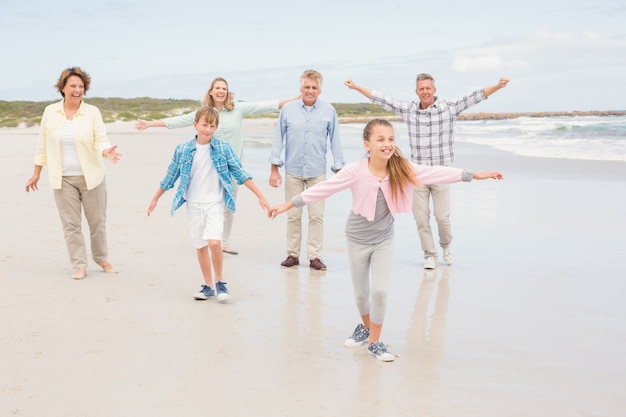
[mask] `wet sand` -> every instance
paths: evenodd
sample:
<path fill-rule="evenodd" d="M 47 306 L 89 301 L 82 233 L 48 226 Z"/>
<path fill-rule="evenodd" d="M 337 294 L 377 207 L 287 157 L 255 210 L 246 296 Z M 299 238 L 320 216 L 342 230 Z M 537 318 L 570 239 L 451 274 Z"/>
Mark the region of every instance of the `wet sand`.
<path fill-rule="evenodd" d="M 36 129 L 1 129 L 4 152 L 0 156 L 0 182 L 6 194 L 1 202 L 0 317 L 0 416 L 58 417 L 225 416 L 464 416 L 626 416 L 626 348 L 625 257 L 626 163 L 520 157 L 481 146 L 458 143 L 456 166 L 477 170 L 502 170 L 506 180 L 454 184 L 452 216 L 455 263 L 425 273 L 414 222 L 409 213 L 397 217 L 395 268 L 390 284 L 389 307 L 381 338 L 398 357 L 394 363 L 378 363 L 363 348 L 347 349 L 341 344 L 358 322 L 347 265 L 343 227 L 349 208 L 349 193 L 341 193 L 326 201 L 325 272 L 311 271 L 306 263 L 289 271 L 278 266 L 284 256 L 285 217 L 268 220 L 249 191 L 241 187 L 232 243 L 241 254 L 225 256 L 224 272 L 232 296 L 228 304 L 191 299 L 201 284 L 195 253 L 188 236 L 185 210 L 168 216 L 173 190 L 164 195 L 151 219 L 144 213 L 165 171 L 175 145 L 189 138 L 193 129 L 133 131 L 131 122 L 108 125 L 111 138 L 124 156 L 118 165 L 107 165 L 109 258 L 121 273 L 109 276 L 90 264 L 86 279 L 74 282 L 45 168 L 38 193 L 25 193 L 24 184 L 31 175 Z M 283 202 L 283 190 L 268 187 L 268 139 L 273 133 L 273 120 L 246 121 L 247 146 L 242 160 L 271 203 Z M 352 160 L 361 154 L 358 143 L 346 143 L 346 158 Z"/>

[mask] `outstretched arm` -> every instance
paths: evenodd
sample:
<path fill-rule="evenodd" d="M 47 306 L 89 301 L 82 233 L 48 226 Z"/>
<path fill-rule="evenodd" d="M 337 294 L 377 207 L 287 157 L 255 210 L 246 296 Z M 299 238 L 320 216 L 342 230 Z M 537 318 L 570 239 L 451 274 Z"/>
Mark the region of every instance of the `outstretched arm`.
<path fill-rule="evenodd" d="M 279 103 L 278 108 L 281 109 L 286 103 L 299 99 L 301 96 L 301 94 L 298 94 L 297 96 L 285 99 L 280 100 Z"/>
<path fill-rule="evenodd" d="M 150 127 L 166 127 L 165 121 L 161 119 L 157 120 L 147 121 L 140 119 L 138 119 L 134 126 L 136 130 L 142 131 Z"/>
<path fill-rule="evenodd" d="M 367 98 L 369 99 L 371 96 L 371 89 L 370 89 L 356 85 L 350 78 L 343 83 L 349 88 L 357 91 Z"/>
<path fill-rule="evenodd" d="M 477 172 L 473 173 L 473 179 L 479 180 L 490 179 L 502 180 L 503 179 L 503 175 L 501 173 L 493 171 L 494 172 Z"/>
<path fill-rule="evenodd" d="M 503 88 L 508 84 L 509 80 L 508 78 L 501 77 L 498 83 L 498 84 L 489 87 L 485 87 L 484 89 L 484 93 L 485 97 L 488 97 L 497 91 Z"/>

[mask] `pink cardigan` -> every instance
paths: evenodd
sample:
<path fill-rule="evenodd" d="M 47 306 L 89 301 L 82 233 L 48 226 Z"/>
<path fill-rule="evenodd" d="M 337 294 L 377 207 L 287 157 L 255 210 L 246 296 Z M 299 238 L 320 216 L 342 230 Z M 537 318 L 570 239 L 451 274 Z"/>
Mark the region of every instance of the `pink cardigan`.
<path fill-rule="evenodd" d="M 396 213 L 409 212 L 412 206 L 412 184 L 406 187 L 396 196 L 397 200 L 393 203 L 390 185 L 388 177 L 381 179 L 371 174 L 368 168 L 369 158 L 364 158 L 346 166 L 332 177 L 304 191 L 300 196 L 304 204 L 309 204 L 326 198 L 338 192 L 349 188 L 352 192 L 352 211 L 370 221 L 374 219 L 378 189 L 381 188 L 390 211 L 394 217 Z M 428 166 L 411 163 L 419 183 L 426 185 L 433 184 L 448 184 L 463 181 L 463 169 L 441 166 Z M 295 201 L 294 205 L 298 206 Z"/>

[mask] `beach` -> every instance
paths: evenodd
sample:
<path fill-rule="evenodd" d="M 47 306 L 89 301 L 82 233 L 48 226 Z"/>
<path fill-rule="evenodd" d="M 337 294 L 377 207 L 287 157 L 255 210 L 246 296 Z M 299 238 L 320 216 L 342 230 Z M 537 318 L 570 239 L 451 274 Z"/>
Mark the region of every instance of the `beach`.
<path fill-rule="evenodd" d="M 390 283 L 388 309 L 381 338 L 398 357 L 394 363 L 377 362 L 364 348 L 343 348 L 343 342 L 359 321 L 352 294 L 343 229 L 351 205 L 348 191 L 329 198 L 326 203 L 324 259 L 328 271 L 310 271 L 303 252 L 299 268 L 284 269 L 286 216 L 268 220 L 252 193 L 240 187 L 232 243 L 240 255 L 225 255 L 224 274 L 232 297 L 228 303 L 192 300 L 202 281 L 194 249 L 190 241 L 184 208 L 169 216 L 174 190 L 166 192 L 150 219 L 145 212 L 178 143 L 191 139 L 194 129 L 134 131 L 131 123 L 108 124 L 109 137 L 123 155 L 117 166 L 107 162 L 109 260 L 121 273 L 105 274 L 91 263 L 84 280 L 74 281 L 45 167 L 37 192 L 26 193 L 23 187 L 32 173 L 37 128 L 0 129 L 4 151 L 0 156 L 0 184 L 7 193 L 0 203 L 1 226 L 0 293 L 0 416 L 43 417 L 121 417 L 272 416 L 325 417 L 352 416 L 505 417 L 552 416 L 610 417 L 626 415 L 626 302 L 625 258 L 626 162 L 578 160 L 521 156 L 482 145 L 457 142 L 455 166 L 475 170 L 500 170 L 505 181 L 476 181 L 451 186 L 454 264 L 425 272 L 414 221 L 409 212 L 396 217 L 394 268 Z M 269 188 L 269 141 L 274 133 L 275 119 L 245 120 L 243 164 L 272 205 L 284 201 L 283 189 Z M 346 160 L 351 161 L 363 155 L 358 138 L 345 134 Z"/>

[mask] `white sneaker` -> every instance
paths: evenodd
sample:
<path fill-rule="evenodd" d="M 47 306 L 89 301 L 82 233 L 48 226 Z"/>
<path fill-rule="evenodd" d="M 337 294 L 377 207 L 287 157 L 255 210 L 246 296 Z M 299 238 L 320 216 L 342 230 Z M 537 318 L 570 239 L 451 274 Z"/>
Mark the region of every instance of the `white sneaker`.
<path fill-rule="evenodd" d="M 435 257 L 431 256 L 430 256 L 426 258 L 424 265 L 424 269 L 435 269 L 437 264 L 437 261 Z"/>
<path fill-rule="evenodd" d="M 448 247 L 449 248 L 445 248 L 443 252 L 443 258 L 446 264 L 447 263 L 449 266 L 453 261 L 453 254 L 450 248 Z"/>
<path fill-rule="evenodd" d="M 218 281 L 215 283 L 216 287 L 217 297 L 218 301 L 227 301 L 229 298 L 229 294 L 228 290 L 226 286 L 226 282 L 222 281 Z"/>
<path fill-rule="evenodd" d="M 386 345 L 379 341 L 369 345 L 368 348 L 369 353 L 373 355 L 378 360 L 386 362 L 391 362 L 395 360 L 395 355 L 387 351 Z"/>

